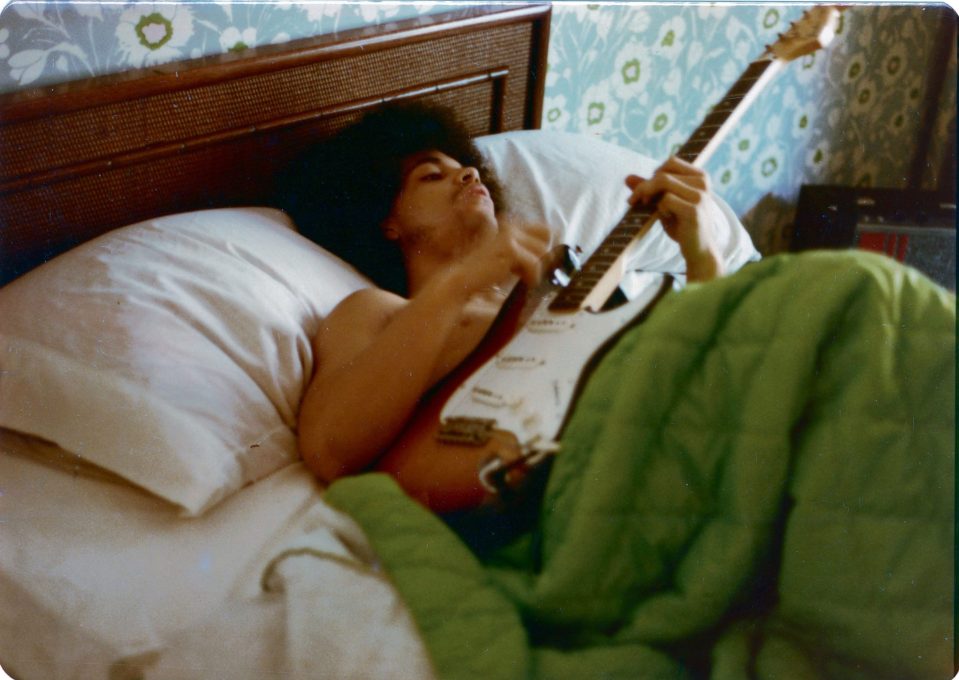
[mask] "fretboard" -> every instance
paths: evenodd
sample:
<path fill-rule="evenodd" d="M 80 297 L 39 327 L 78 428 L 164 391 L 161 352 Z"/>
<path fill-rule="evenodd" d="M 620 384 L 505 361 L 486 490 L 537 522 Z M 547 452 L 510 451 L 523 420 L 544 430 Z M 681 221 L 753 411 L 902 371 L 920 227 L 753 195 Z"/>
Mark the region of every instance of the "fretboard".
<path fill-rule="evenodd" d="M 618 274 L 613 267 L 633 242 L 644 234 L 656 220 L 656 201 L 631 209 L 607 236 L 549 305 L 550 312 L 573 312 L 587 305 L 597 310 L 618 284 Z M 769 68 L 779 61 L 765 57 L 751 63 L 719 103 L 711 111 L 676 153 L 679 158 L 701 167 L 729 131 L 776 69 Z M 588 305 L 588 298 L 602 298 L 598 305 Z"/>

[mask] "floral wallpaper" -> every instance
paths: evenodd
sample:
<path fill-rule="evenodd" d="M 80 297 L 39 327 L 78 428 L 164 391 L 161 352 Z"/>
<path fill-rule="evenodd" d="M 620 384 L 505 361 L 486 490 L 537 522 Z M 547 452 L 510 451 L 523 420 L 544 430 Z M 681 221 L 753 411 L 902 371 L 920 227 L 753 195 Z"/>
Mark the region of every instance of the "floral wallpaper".
<path fill-rule="evenodd" d="M 955 129 L 956 61 L 954 43 L 943 93 L 930 92 L 930 71 L 941 21 L 956 15 L 921 5 L 857 5 L 844 11 L 837 39 L 829 48 L 795 61 L 771 84 L 707 165 L 715 187 L 743 218 L 763 252 L 775 252 L 788 246 L 788 231 L 801 183 L 824 183 L 904 187 L 928 102 L 940 102 L 929 153 L 930 179 L 946 153 L 948 132 Z M 677 148 L 741 73 L 805 8 L 792 4 L 590 4 L 554 2 L 543 127 L 586 132 L 662 159 Z M 447 9 L 438 2 L 130 2 L 113 4 L 90 2 L 15 2 L 0 13 L 0 93 L 190 57 L 231 51 Z"/>
<path fill-rule="evenodd" d="M 122 71 L 153 64 L 232 51 L 405 18 L 445 9 L 436 2 L 331 2 L 237 1 L 95 2 L 14 1 L 0 13 L 0 92 Z"/>
<path fill-rule="evenodd" d="M 801 183 L 904 187 L 927 101 L 928 74 L 942 15 L 920 6 L 855 5 L 842 13 L 838 33 L 830 47 L 792 62 L 764 92 L 707 165 L 716 189 L 745 220 L 761 250 L 771 252 L 785 248 Z M 592 133 L 663 159 L 691 134 L 710 107 L 720 100 L 748 63 L 759 56 L 805 9 L 798 5 L 669 6 L 579 5 L 554 10 L 543 127 Z M 933 165 L 937 167 L 949 126 L 955 127 L 955 55 L 953 51 L 942 113 L 935 128 Z"/>

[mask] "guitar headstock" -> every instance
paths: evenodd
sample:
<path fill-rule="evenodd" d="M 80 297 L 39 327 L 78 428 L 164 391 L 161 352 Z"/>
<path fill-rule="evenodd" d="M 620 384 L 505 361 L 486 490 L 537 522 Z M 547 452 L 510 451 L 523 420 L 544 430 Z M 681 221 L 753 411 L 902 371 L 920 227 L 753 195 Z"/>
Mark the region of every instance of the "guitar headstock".
<path fill-rule="evenodd" d="M 787 31 L 779 36 L 777 42 L 767 47 L 767 51 L 771 52 L 773 56 L 783 61 L 790 61 L 811 53 L 829 44 L 835 36 L 839 18 L 839 9 L 833 6 L 821 5 L 807 10 L 800 19 L 792 23 Z"/>

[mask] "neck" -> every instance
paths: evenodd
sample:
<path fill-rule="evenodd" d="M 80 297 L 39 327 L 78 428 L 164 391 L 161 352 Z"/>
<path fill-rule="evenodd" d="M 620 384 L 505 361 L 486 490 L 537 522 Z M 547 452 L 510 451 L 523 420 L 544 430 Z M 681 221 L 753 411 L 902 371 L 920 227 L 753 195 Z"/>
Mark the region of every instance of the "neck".
<path fill-rule="evenodd" d="M 473 257 L 477 250 L 486 240 L 495 237 L 495 232 L 477 232 L 469 239 L 454 246 L 446 247 L 426 241 L 403 244 L 402 249 L 407 277 L 408 296 L 413 297 L 435 277 L 446 273 L 465 262 L 468 258 Z"/>
<path fill-rule="evenodd" d="M 421 252 L 412 255 L 404 254 L 405 265 L 407 274 L 408 293 L 410 297 L 414 296 L 433 279 L 436 275 L 449 270 L 455 264 L 455 260 L 448 260 L 431 257 Z"/>

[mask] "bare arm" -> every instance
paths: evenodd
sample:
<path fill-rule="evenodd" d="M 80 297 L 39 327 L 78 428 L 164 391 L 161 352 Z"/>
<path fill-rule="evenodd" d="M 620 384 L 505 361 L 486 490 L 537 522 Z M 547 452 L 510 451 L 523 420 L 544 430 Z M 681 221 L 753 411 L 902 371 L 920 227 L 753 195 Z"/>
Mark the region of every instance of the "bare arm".
<path fill-rule="evenodd" d="M 450 347 L 450 340 L 470 300 L 477 291 L 508 276 L 511 272 L 532 283 L 539 275 L 539 261 L 549 235 L 510 235 L 507 230 L 466 262 L 437 274 L 410 301 L 382 290 L 363 290 L 349 297 L 330 314 L 314 341 L 318 367 L 301 404 L 298 431 L 300 453 L 308 466 L 322 480 L 327 481 L 365 469 L 374 463 L 404 426 L 425 392 L 474 347 Z"/>
<path fill-rule="evenodd" d="M 315 342 L 319 365 L 301 404 L 298 435 L 301 456 L 314 473 L 325 482 L 365 468 L 400 430 L 421 396 L 434 381 L 434 367 L 460 314 L 459 304 L 435 285 L 411 302 L 380 290 L 361 291 L 340 304 L 324 323 Z"/>

